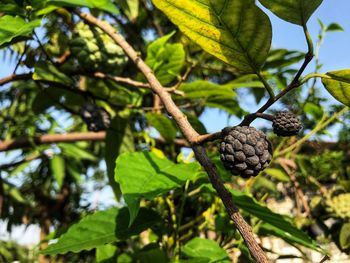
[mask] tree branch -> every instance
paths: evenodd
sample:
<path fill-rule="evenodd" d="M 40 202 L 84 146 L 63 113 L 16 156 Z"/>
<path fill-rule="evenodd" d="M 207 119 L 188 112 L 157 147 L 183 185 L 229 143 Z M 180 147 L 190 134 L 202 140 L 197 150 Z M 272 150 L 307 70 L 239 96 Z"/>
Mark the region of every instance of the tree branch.
<path fill-rule="evenodd" d="M 65 142 L 87 141 L 101 141 L 105 139 L 105 131 L 101 132 L 92 132 L 78 133 L 56 134 L 47 134 L 40 136 L 30 138 L 26 137 L 3 141 L 0 141 L 0 152 L 15 149 L 28 147 L 34 144 L 37 145 Z"/>
<path fill-rule="evenodd" d="M 162 86 L 151 70 L 139 56 L 135 50 L 127 43 L 123 36 L 118 33 L 112 26 L 105 22 L 98 19 L 90 14 L 79 12 L 76 14 L 89 24 L 90 24 L 98 27 L 112 38 L 124 51 L 128 56 L 136 65 L 146 78 L 151 87 L 152 91 L 158 95 L 168 113 L 171 115 L 178 125 L 184 136 L 189 142 L 191 144 L 197 159 L 207 172 L 211 182 L 223 202 L 230 217 L 241 234 L 247 245 L 253 257 L 258 262 L 269 262 L 267 257 L 255 239 L 251 228 L 244 220 L 240 214 L 237 207 L 233 204 L 232 196 L 223 184 L 214 165 L 208 156 L 204 147 L 196 144 L 199 134 L 196 132 L 188 121 L 186 117 L 177 106 L 172 99 L 171 96 Z"/>
<path fill-rule="evenodd" d="M 32 78 L 32 73 L 30 72 L 31 73 L 17 74 L 12 74 L 1 79 L 0 80 L 0 86 L 4 85 L 10 82 L 18 80 L 27 80 Z"/>

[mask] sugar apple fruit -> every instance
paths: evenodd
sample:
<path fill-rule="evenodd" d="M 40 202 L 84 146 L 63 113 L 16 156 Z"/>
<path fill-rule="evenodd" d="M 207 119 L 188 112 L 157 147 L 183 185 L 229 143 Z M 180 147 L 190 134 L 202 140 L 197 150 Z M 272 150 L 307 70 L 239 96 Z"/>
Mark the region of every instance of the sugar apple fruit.
<path fill-rule="evenodd" d="M 232 128 L 225 128 L 223 131 L 223 138 L 220 144 L 219 150 L 220 152 L 220 157 L 226 169 L 230 170 L 233 175 L 239 175 L 245 178 L 252 176 L 256 176 L 257 174 L 268 166 L 272 158 L 272 145 L 267 139 L 264 133 L 252 127 L 244 126 L 242 127 L 236 126 Z"/>
<path fill-rule="evenodd" d="M 279 136 L 290 136 L 297 135 L 300 130 L 302 127 L 302 125 L 299 119 L 296 115 L 291 112 L 285 111 L 280 111 L 282 112 L 277 112 L 274 116 L 272 124 L 273 129 L 274 133 L 278 135 Z"/>
<path fill-rule="evenodd" d="M 128 60 L 121 47 L 115 43 L 109 36 L 97 28 L 93 28 L 83 22 L 79 22 L 76 26 L 70 44 L 70 49 L 74 57 L 78 60 L 79 64 L 84 70 L 94 72 L 99 71 L 111 74 L 118 75 L 121 71 L 121 70 Z"/>

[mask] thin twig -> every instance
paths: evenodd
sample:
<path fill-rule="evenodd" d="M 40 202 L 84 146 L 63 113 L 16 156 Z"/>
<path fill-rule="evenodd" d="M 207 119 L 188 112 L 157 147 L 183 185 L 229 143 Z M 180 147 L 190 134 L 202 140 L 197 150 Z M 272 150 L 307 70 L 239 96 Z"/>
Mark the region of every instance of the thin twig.
<path fill-rule="evenodd" d="M 25 42 L 24 47 L 24 48 L 23 52 L 18 60 L 18 61 L 13 71 L 13 75 L 14 73 L 15 75 L 18 68 L 21 63 L 24 56 L 27 50 L 27 42 Z"/>
<path fill-rule="evenodd" d="M 208 156 L 204 147 L 200 145 L 196 145 L 197 138 L 199 135 L 194 129 L 188 121 L 186 116 L 181 111 L 174 102 L 170 94 L 165 90 L 146 63 L 140 58 L 138 54 L 129 43 L 127 43 L 123 36 L 118 33 L 111 25 L 87 13 L 78 12 L 77 14 L 85 21 L 90 24 L 96 26 L 111 37 L 124 51 L 128 56 L 136 65 L 143 74 L 149 83 L 153 92 L 159 96 L 168 113 L 171 115 L 178 125 L 184 136 L 190 143 L 197 159 L 207 172 L 211 182 L 223 202 L 227 212 L 244 239 L 250 252 L 255 260 L 258 262 L 269 262 L 268 258 L 257 242 L 254 236 L 251 228 L 245 221 L 234 204 L 231 193 L 227 190 L 222 182 L 215 166 Z"/>
<path fill-rule="evenodd" d="M 313 46 L 310 35 L 309 34 L 307 30 L 306 26 L 303 27 L 308 46 L 308 52 L 306 53 L 304 61 L 295 76 L 291 82 L 287 87 L 274 97 L 270 97 L 268 101 L 255 113 L 247 115 L 240 124 L 240 126 L 249 126 L 251 122 L 253 122 L 257 117 L 256 113 L 262 113 L 268 109 L 270 107 L 277 101 L 289 92 L 303 84 L 299 82 L 299 80 L 302 74 L 306 68 L 313 58 L 314 54 L 313 53 Z"/>
<path fill-rule="evenodd" d="M 296 197 L 299 197 L 306 213 L 309 217 L 311 214 L 311 210 L 308 204 L 304 194 L 301 188 L 299 183 L 296 178 L 295 173 L 295 169 L 291 170 L 288 165 L 288 161 L 287 163 L 283 158 L 279 158 L 279 162 L 282 167 L 290 178 L 294 186 L 296 194 Z"/>
<path fill-rule="evenodd" d="M 330 257 L 327 255 L 326 255 L 321 259 L 320 263 L 324 263 L 325 261 L 330 260 Z"/>

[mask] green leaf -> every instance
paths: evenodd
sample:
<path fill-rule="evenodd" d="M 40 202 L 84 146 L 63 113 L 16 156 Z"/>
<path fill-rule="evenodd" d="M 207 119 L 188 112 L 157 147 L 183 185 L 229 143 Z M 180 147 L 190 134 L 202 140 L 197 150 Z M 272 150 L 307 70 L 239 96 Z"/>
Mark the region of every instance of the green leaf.
<path fill-rule="evenodd" d="M 50 0 L 46 3 L 53 5 L 61 6 L 74 7 L 83 7 L 94 8 L 102 10 L 111 13 L 115 14 L 119 14 L 119 11 L 117 7 L 113 4 L 111 0 Z"/>
<path fill-rule="evenodd" d="M 322 2 L 324 0 L 259 0 L 261 4 L 265 6 L 268 9 L 272 11 L 275 15 L 284 20 L 298 25 L 305 25 L 310 17 Z"/>
<path fill-rule="evenodd" d="M 114 245 L 110 244 L 106 244 L 106 245 L 99 246 L 96 248 L 96 252 L 95 256 L 96 260 L 96 263 L 112 263 L 116 262 L 116 260 L 115 256 L 117 251 L 117 247 Z"/>
<path fill-rule="evenodd" d="M 344 223 L 340 231 L 339 239 L 339 243 L 342 249 L 348 249 L 350 246 L 350 223 Z"/>
<path fill-rule="evenodd" d="M 235 98 L 233 99 L 229 97 L 219 96 L 213 96 L 208 98 L 205 102 L 205 105 L 209 107 L 216 108 L 223 110 L 227 112 L 231 115 L 232 115 L 236 116 L 240 118 L 244 115 L 244 112 L 240 106 L 239 107 L 238 100 Z"/>
<path fill-rule="evenodd" d="M 198 238 L 194 238 L 188 242 L 183 246 L 182 251 L 187 257 L 194 258 L 199 258 L 205 260 L 203 259 L 207 260 L 202 262 L 209 262 L 207 263 L 214 262 L 231 262 L 230 258 L 226 251 L 222 248 L 221 248 L 219 244 L 213 240 Z"/>
<path fill-rule="evenodd" d="M 131 152 L 135 149 L 133 136 L 132 131 L 130 127 L 130 118 L 126 117 L 117 116 L 112 119 L 111 128 L 107 130 L 105 142 L 106 147 L 105 152 L 105 159 L 107 168 L 107 172 L 109 183 L 111 186 L 117 199 L 121 198 L 120 197 L 120 188 L 114 178 L 114 173 L 116 161 L 117 157 L 122 153 L 127 152 Z"/>
<path fill-rule="evenodd" d="M 77 253 L 84 250 L 90 250 L 105 244 L 128 239 L 131 236 L 136 235 L 152 226 L 159 221 L 159 215 L 150 209 L 141 208 L 138 216 L 130 227 L 128 227 L 129 219 L 129 214 L 127 208 L 118 209 L 116 208 L 112 208 L 107 210 L 94 213 L 85 217 L 75 224 L 70 227 L 67 232 L 60 236 L 57 242 L 50 245 L 40 252 L 43 254 L 49 255 L 64 254 L 70 252 Z"/>
<path fill-rule="evenodd" d="M 134 153 L 124 153 L 119 156 L 116 162 L 115 179 L 120 185 L 123 196 L 128 206 L 130 213 L 130 222 L 132 222 L 138 213 L 140 199 L 143 198 L 151 199 L 157 196 L 183 185 L 186 181 L 195 177 L 199 167 L 198 163 L 182 164 L 176 164 L 166 159 L 162 159 L 156 156 L 155 154 L 147 152 L 138 152 Z"/>
<path fill-rule="evenodd" d="M 61 143 L 59 146 L 63 152 L 63 154 L 74 159 L 79 160 L 85 160 L 96 161 L 97 159 L 98 158 L 94 155 L 81 148 L 76 145 L 72 144 Z"/>
<path fill-rule="evenodd" d="M 268 208 L 259 204 L 256 200 L 249 196 L 244 194 L 238 190 L 230 189 L 233 196 L 233 199 L 236 205 L 243 210 L 269 224 L 289 238 L 293 240 L 296 243 L 315 250 L 320 251 L 320 249 L 316 242 L 313 240 L 305 233 L 294 226 L 281 215 L 273 212 Z"/>
<path fill-rule="evenodd" d="M 147 49 L 147 57 L 145 62 L 149 65 L 162 85 L 168 85 L 180 74 L 184 64 L 185 60 L 185 52 L 182 44 L 167 44 L 168 40 L 173 36 L 175 32 L 173 32 L 165 36 L 156 40 L 149 45 Z"/>
<path fill-rule="evenodd" d="M 40 26 L 41 24 L 41 20 L 26 21 L 20 17 L 16 16 L 5 15 L 1 17 L 0 18 L 0 47 L 3 47 L 5 43 L 6 44 L 12 44 L 19 41 L 30 38 L 32 33 L 35 28 Z"/>
<path fill-rule="evenodd" d="M 316 104 L 311 102 L 307 102 L 304 106 L 303 111 L 308 114 L 312 117 L 317 120 L 321 119 L 324 113 L 323 108 L 322 106 Z"/>
<path fill-rule="evenodd" d="M 283 171 L 281 169 L 271 168 L 267 168 L 263 171 L 267 174 L 279 180 L 280 181 L 285 182 L 289 182 L 290 180 L 289 176 Z"/>
<path fill-rule="evenodd" d="M 344 30 L 342 26 L 341 26 L 337 23 L 332 23 L 328 25 L 326 29 L 326 32 L 343 32 Z"/>
<path fill-rule="evenodd" d="M 350 106 L 350 69 L 344 69 L 346 70 L 341 70 L 329 72 L 326 73 L 327 77 L 322 77 L 322 82 L 325 87 L 330 94 L 336 99 L 340 102 L 348 106 Z"/>
<path fill-rule="evenodd" d="M 137 17 L 139 13 L 139 0 L 118 0 L 118 1 L 124 10 L 124 12 L 129 19 L 129 20 L 134 21 Z"/>
<path fill-rule="evenodd" d="M 284 49 L 273 49 L 275 50 L 271 50 L 264 66 L 264 69 L 279 68 L 279 69 L 285 67 L 289 66 L 293 64 L 297 63 L 305 58 L 305 54 L 303 52 Z"/>
<path fill-rule="evenodd" d="M 271 191 L 272 192 L 277 192 L 277 189 L 276 184 L 267 178 L 262 176 L 258 176 L 254 181 L 253 186 L 254 190 L 256 190 L 256 191 L 261 188 L 265 188 Z"/>
<path fill-rule="evenodd" d="M 179 90 L 183 91 L 184 92 L 186 97 L 189 98 L 196 99 L 200 99 L 209 98 L 213 96 L 220 96 L 224 97 L 235 98 L 236 94 L 233 90 L 234 86 L 235 87 L 234 83 L 232 86 L 230 83 L 224 85 L 220 85 L 212 82 L 201 80 L 196 80 L 196 81 L 189 83 L 184 83 L 180 85 Z"/>
<path fill-rule="evenodd" d="M 155 128 L 166 141 L 171 142 L 176 136 L 176 135 L 177 130 L 175 125 L 170 119 L 165 116 L 161 114 L 151 113 L 147 113 L 146 116 L 149 125 Z"/>
<path fill-rule="evenodd" d="M 158 244 L 152 243 L 142 249 L 142 250 L 135 253 L 135 262 L 141 263 L 145 263 L 156 262 L 163 263 L 170 262 L 164 249 L 161 249 Z"/>
<path fill-rule="evenodd" d="M 33 77 L 32 75 L 33 80 L 43 80 L 47 81 L 60 83 L 68 85 L 72 85 L 73 83 L 71 79 L 66 75 L 60 71 L 53 65 L 45 61 L 40 61 L 35 64 L 35 67 L 33 75 Z"/>
<path fill-rule="evenodd" d="M 237 0 L 233 1 L 217 0 L 153 0 L 154 5 L 165 13 L 170 20 L 186 35 L 193 41 L 200 46 L 207 52 L 211 54 L 234 67 L 241 72 L 250 73 L 256 73 L 264 63 L 271 45 L 272 32 L 270 20 L 266 14 L 256 6 L 254 0 Z"/>
<path fill-rule="evenodd" d="M 62 186 L 64 180 L 65 174 L 65 162 L 63 158 L 62 157 L 58 155 L 54 155 L 52 159 L 50 160 L 51 168 L 52 173 L 58 185 L 59 190 Z"/>

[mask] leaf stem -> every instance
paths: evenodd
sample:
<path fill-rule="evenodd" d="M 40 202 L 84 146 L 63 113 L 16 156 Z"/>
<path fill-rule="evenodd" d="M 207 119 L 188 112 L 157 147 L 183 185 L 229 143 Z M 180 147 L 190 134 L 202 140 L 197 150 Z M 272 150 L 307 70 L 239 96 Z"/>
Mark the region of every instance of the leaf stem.
<path fill-rule="evenodd" d="M 269 94 L 270 98 L 274 98 L 275 96 L 274 92 L 272 88 L 268 83 L 264 77 L 262 75 L 260 71 L 255 74 L 259 77 L 260 80 L 263 84 L 265 88 Z"/>
<path fill-rule="evenodd" d="M 309 80 L 313 78 L 331 78 L 331 77 L 325 74 L 315 73 L 311 73 L 307 75 L 300 80 L 300 85 L 303 85 L 304 84 Z"/>

